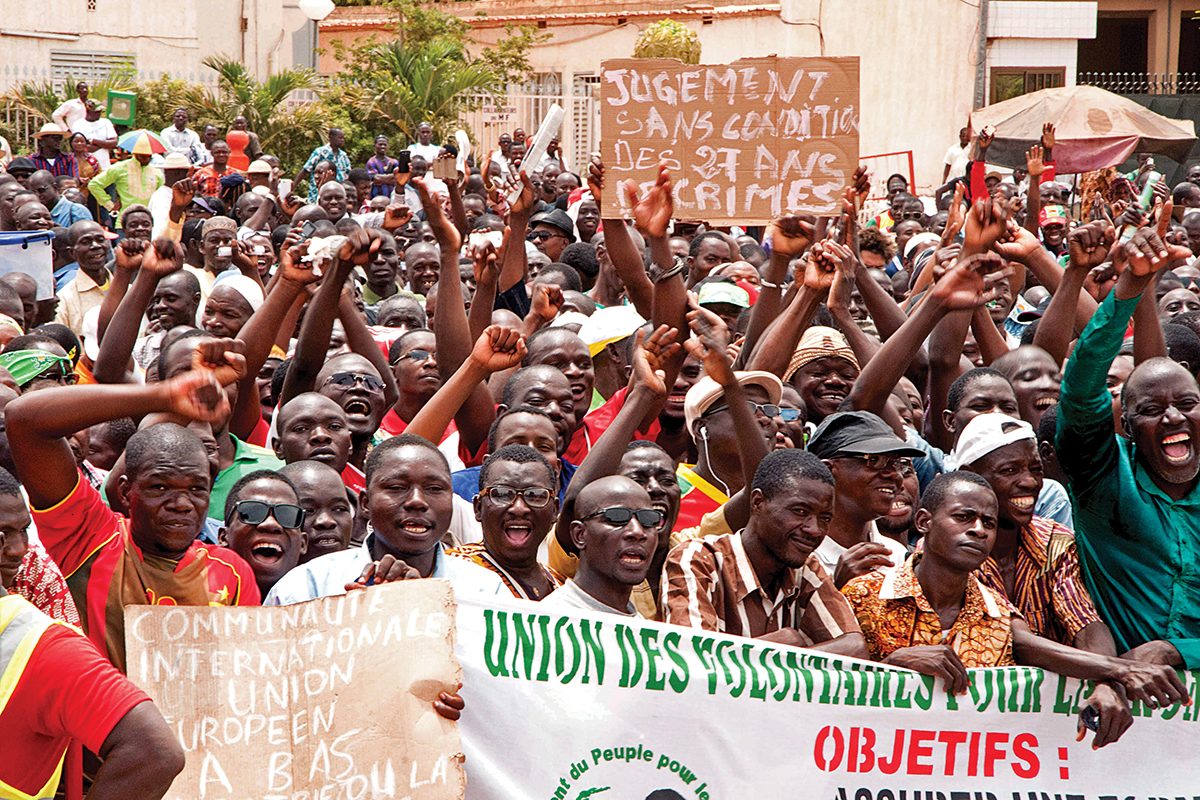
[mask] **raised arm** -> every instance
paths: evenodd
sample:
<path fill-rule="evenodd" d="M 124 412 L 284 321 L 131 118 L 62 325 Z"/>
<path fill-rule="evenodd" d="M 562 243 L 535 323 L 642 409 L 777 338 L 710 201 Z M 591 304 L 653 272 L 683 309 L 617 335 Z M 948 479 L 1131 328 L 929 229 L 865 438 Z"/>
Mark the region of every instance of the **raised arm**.
<path fill-rule="evenodd" d="M 784 307 L 784 293 L 788 290 L 787 269 L 792 260 L 803 255 L 813 241 L 814 225 L 812 220 L 796 216 L 778 218 L 769 225 L 764 236 L 764 241 L 769 239 L 771 244 L 771 254 L 761 285 L 759 296 L 751 312 L 749 323 L 738 359 L 739 365 L 745 364 L 757 346 L 759 340 Z"/>
<path fill-rule="evenodd" d="M 286 323 L 290 318 L 294 327 L 293 311 L 299 299 L 305 295 L 305 287 L 320 279 L 310 265 L 302 260 L 307 245 L 295 246 L 296 234 L 290 233 L 284 245 L 276 275 L 262 305 L 243 326 L 237 337 L 243 344 L 246 362 L 246 374 L 239 383 L 237 402 L 230 420 L 230 431 L 243 440 L 252 433 L 261 418 L 261 408 L 254 382 L 276 341 L 277 333 L 287 327 Z"/>
<path fill-rule="evenodd" d="M 802 266 L 797 268 L 794 283 L 797 290 L 791 303 L 764 333 L 747 360 L 747 369 L 768 371 L 782 378 L 801 335 L 821 303 L 827 296 L 836 274 L 836 259 L 824 253 L 823 245 L 819 243 L 810 249 Z"/>
<path fill-rule="evenodd" d="M 164 277 L 182 268 L 184 257 L 182 247 L 176 242 L 161 237 L 150 247 L 143 247 L 138 255 L 141 262 L 141 268 L 131 288 L 120 301 L 100 339 L 100 348 L 93 369 L 93 375 L 99 383 L 117 384 L 125 382 L 126 368 L 137 340 L 141 320 L 154 295 L 158 282 Z M 134 258 L 123 244 L 118 251 L 118 260 Z"/>
<path fill-rule="evenodd" d="M 602 220 L 604 224 L 604 243 L 615 271 L 625 285 L 630 302 L 642 317 L 649 319 L 653 316 L 653 297 L 654 287 L 646 272 L 643 253 L 636 247 L 623 220 L 618 215 Z M 617 191 L 625 190 L 634 209 L 634 220 L 640 232 L 645 226 L 663 238 L 662 245 L 666 244 L 666 231 L 673 209 L 670 193 L 670 179 L 665 166 L 660 164 L 656 185 L 642 198 L 633 181 L 626 181 L 622 187 L 612 187 Z M 594 155 L 589 168 L 589 183 L 595 196 L 597 190 L 603 190 L 605 183 L 604 167 L 599 157 Z M 603 212 L 605 206 L 597 196 L 596 201 Z"/>
<path fill-rule="evenodd" d="M 853 409 L 870 411 L 888 420 L 887 399 L 921 344 L 945 315 L 958 311 L 966 311 L 983 305 L 997 292 L 994 288 L 990 294 L 985 291 L 985 274 L 1002 269 L 999 257 L 993 254 L 977 254 L 955 262 L 937 282 L 901 328 L 883 344 L 878 353 L 863 368 L 848 397 Z M 896 421 L 889 419 L 889 423 L 896 427 Z"/>
<path fill-rule="evenodd" d="M 235 379 L 244 368 L 244 361 L 234 346 L 227 355 L 229 366 L 218 370 L 197 367 L 166 382 L 148 384 L 94 385 L 66 386 L 38 391 L 13 400 L 4 410 L 9 444 L 18 477 L 26 487 L 31 505 L 40 509 L 50 508 L 65 499 L 74 489 L 78 481 L 78 469 L 66 437 L 93 425 L 127 416 L 140 417 L 150 413 L 168 411 L 195 420 L 216 422 L 229 413 L 228 400 L 220 382 L 222 378 Z"/>
<path fill-rule="evenodd" d="M 500 277 L 497 288 L 501 292 L 505 292 L 518 283 L 525 280 L 528 269 L 526 253 L 524 245 L 530 219 L 532 215 L 535 199 L 531 179 L 521 170 L 517 178 L 522 184 L 522 190 L 517 200 L 510 209 L 508 220 L 508 226 L 511 232 L 511 246 L 506 247 L 501 267 Z"/>
<path fill-rule="evenodd" d="M 1041 206 L 1040 191 L 1041 177 L 1045 170 L 1043 159 L 1043 151 L 1041 145 L 1035 145 L 1026 152 L 1026 161 L 1029 178 L 1027 191 L 1025 223 L 1023 227 L 1035 236 L 1040 226 L 1040 210 Z"/>
<path fill-rule="evenodd" d="M 1054 359 L 1057 364 L 1065 363 L 1075 325 L 1081 296 L 1090 297 L 1083 292 L 1083 285 L 1089 271 L 1105 262 L 1115 241 L 1115 231 L 1112 225 L 1106 221 L 1097 221 L 1075 229 L 1068 235 L 1069 261 L 1060 283 L 1055 291 L 1035 334 L 1034 344 L 1046 350 Z"/>
<path fill-rule="evenodd" d="M 626 448 L 632 439 L 647 410 L 661 403 L 668 393 L 663 362 L 681 347 L 675 342 L 676 331 L 661 325 L 647 337 L 641 328 L 636 332 L 631 374 L 625 401 L 612 422 L 592 447 L 576 471 L 566 491 L 555 530 L 556 541 L 566 553 L 574 553 L 575 549 L 570 540 L 569 527 L 574 517 L 575 501 L 584 486 L 603 477 L 616 474 Z"/>
<path fill-rule="evenodd" d="M 517 331 L 497 325 L 488 327 L 476 342 L 469 356 L 426 403 L 408 425 L 405 432 L 420 436 L 431 442 L 440 441 L 447 427 L 458 415 L 465 402 L 481 388 L 486 391 L 485 381 L 491 374 L 518 366 L 526 351 L 524 340 Z M 477 443 L 471 453 L 479 448 Z"/>
<path fill-rule="evenodd" d="M 100 312 L 98 323 L 98 337 L 102 340 L 113 315 L 124 297 L 140 266 L 143 252 L 149 243 L 139 239 L 125 239 L 114 249 L 115 267 L 108 289 L 105 293 Z"/>
<path fill-rule="evenodd" d="M 379 239 L 371 239 L 365 229 L 354 230 L 341 250 L 325 267 L 325 274 L 315 297 L 308 307 L 297 344 L 294 359 L 286 377 L 279 401 L 280 408 L 297 395 L 314 389 L 316 378 L 324 364 L 334 321 L 337 315 L 342 288 L 357 260 L 365 266 L 379 245 Z"/>

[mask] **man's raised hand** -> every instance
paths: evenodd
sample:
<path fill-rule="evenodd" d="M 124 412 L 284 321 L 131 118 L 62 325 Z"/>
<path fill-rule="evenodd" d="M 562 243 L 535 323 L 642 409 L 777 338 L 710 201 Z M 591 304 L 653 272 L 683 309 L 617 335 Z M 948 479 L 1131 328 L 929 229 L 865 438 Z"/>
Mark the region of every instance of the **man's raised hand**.
<path fill-rule="evenodd" d="M 141 268 L 160 278 L 182 269 L 184 261 L 184 253 L 182 245 L 178 242 L 161 236 L 150 245 L 145 247 L 141 255 Z M 122 241 L 122 247 L 130 240 Z"/>
<path fill-rule="evenodd" d="M 627 180 L 623 184 L 631 203 L 634 223 L 638 231 L 651 238 L 660 239 L 665 238 L 673 215 L 673 201 L 671 180 L 666 165 L 660 162 L 658 176 L 655 184 L 642 197 L 635 181 Z"/>
<path fill-rule="evenodd" d="M 1091 269 L 1105 262 L 1116 239 L 1116 234 L 1112 223 L 1105 219 L 1092 222 L 1074 229 L 1068 236 L 1069 264 L 1070 268 Z"/>
<path fill-rule="evenodd" d="M 115 265 L 118 270 L 129 272 L 136 271 L 141 265 L 148 244 L 145 240 L 125 238 L 115 250 Z"/>
<path fill-rule="evenodd" d="M 771 239 L 772 251 L 788 257 L 793 258 L 801 254 L 812 244 L 815 228 L 814 221 L 810 218 L 798 216 L 785 216 L 776 219 L 769 225 L 766 234 Z"/>
<path fill-rule="evenodd" d="M 492 325 L 487 327 L 473 346 L 470 357 L 477 365 L 490 373 L 498 372 L 518 366 L 527 352 L 525 342 L 519 331 L 499 325 Z"/>
<path fill-rule="evenodd" d="M 665 381 L 665 368 L 668 361 L 680 348 L 680 344 L 676 342 L 677 330 L 666 325 L 661 325 L 647 336 L 643 327 L 638 329 L 635 334 L 630 385 L 631 389 L 639 384 L 647 387 L 656 397 L 665 398 L 668 393 Z"/>

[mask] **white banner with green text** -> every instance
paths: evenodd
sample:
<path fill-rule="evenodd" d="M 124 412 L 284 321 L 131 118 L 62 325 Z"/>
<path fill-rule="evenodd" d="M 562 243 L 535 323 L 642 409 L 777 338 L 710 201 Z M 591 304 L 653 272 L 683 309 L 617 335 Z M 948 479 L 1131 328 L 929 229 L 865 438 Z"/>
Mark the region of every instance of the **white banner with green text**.
<path fill-rule="evenodd" d="M 1097 752 L 1075 737 L 1078 706 L 1090 688 L 1076 680 L 1030 668 L 972 670 L 970 693 L 952 698 L 933 677 L 769 643 L 610 615 L 565 611 L 518 600 L 482 603 L 458 598 L 456 654 L 463 668 L 466 708 L 460 727 L 466 763 L 468 800 L 773 800 L 777 798 L 827 800 L 1112 800 L 1200 796 L 1200 731 L 1198 705 L 1154 710 L 1134 704 L 1134 724 L 1119 742 Z M 1193 700 L 1198 699 L 1196 674 L 1183 675 Z"/>

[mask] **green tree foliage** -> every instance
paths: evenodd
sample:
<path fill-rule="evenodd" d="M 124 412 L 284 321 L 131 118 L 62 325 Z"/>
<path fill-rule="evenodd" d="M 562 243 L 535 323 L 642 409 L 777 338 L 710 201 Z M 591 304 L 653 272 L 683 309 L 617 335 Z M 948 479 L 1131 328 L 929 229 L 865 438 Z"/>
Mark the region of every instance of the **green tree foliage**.
<path fill-rule="evenodd" d="M 550 37 L 532 27 L 506 26 L 506 34 L 495 45 L 479 49 L 471 47 L 470 26 L 460 18 L 414 0 L 392 0 L 386 3 L 394 12 L 396 40 L 384 43 L 372 38 L 349 45 L 334 41 L 334 55 L 345 65 L 328 97 L 346 123 L 347 145 L 353 161 L 369 157 L 374 134 L 387 134 L 401 146 L 416 140 L 416 127 L 423 121 L 432 124 L 436 141 L 446 141 L 461 124 L 461 116 L 478 96 L 502 93 L 508 83 L 525 79 L 532 70 L 528 58 L 530 49 Z M 343 5 L 374 5 L 378 3 L 347 1 Z"/>

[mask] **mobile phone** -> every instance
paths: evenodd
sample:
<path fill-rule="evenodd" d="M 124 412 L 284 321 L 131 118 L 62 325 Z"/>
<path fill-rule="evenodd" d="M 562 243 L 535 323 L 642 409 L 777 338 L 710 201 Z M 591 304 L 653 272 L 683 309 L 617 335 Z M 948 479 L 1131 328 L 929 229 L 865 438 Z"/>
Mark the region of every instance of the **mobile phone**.
<path fill-rule="evenodd" d="M 266 249 L 265 245 L 258 244 L 253 246 L 253 255 L 266 255 Z"/>
<path fill-rule="evenodd" d="M 398 170 L 402 173 L 407 173 L 411 171 L 411 153 L 407 150 L 403 150 L 398 153 L 397 159 L 398 161 Z"/>
<path fill-rule="evenodd" d="M 300 243 L 309 240 L 315 233 L 316 227 L 314 222 L 310 220 L 305 222 L 301 228 L 301 234 Z"/>
<path fill-rule="evenodd" d="M 233 250 L 231 246 L 223 246 L 217 248 L 217 257 L 222 258 L 227 258 L 232 256 Z"/>
<path fill-rule="evenodd" d="M 455 161 L 453 157 L 439 157 L 434 161 L 432 170 L 434 178 L 444 180 L 455 180 L 457 176 Z"/>
<path fill-rule="evenodd" d="M 478 248 L 483 248 L 490 243 L 493 247 L 498 249 L 503 244 L 503 233 L 499 231 L 474 231 L 469 236 L 469 244 Z"/>
<path fill-rule="evenodd" d="M 1088 729 L 1094 732 L 1098 730 L 1099 716 L 1099 711 L 1093 706 L 1086 706 L 1080 712 L 1080 718 L 1083 725 Z"/>
<path fill-rule="evenodd" d="M 278 192 L 280 197 L 285 198 L 291 193 L 293 186 L 293 181 L 290 179 L 281 179 L 278 183 Z"/>

